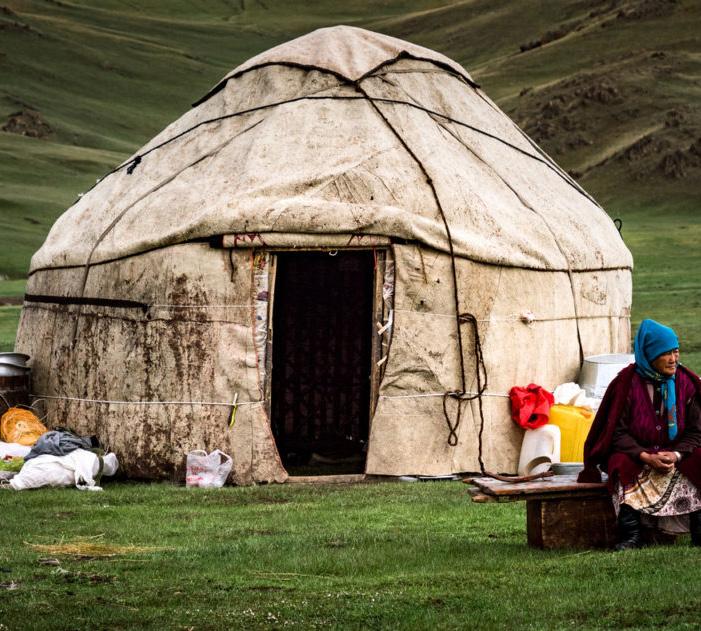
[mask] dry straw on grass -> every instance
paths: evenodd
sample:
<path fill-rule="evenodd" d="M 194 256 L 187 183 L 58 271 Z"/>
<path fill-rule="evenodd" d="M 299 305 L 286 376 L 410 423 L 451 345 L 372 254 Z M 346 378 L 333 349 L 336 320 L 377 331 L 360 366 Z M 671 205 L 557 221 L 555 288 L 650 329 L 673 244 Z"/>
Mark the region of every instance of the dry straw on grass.
<path fill-rule="evenodd" d="M 122 545 L 94 541 L 104 535 L 98 535 L 95 537 L 75 540 L 70 542 L 63 542 L 55 544 L 35 544 L 27 542 L 23 542 L 34 550 L 38 552 L 54 555 L 61 555 L 72 556 L 78 558 L 106 558 L 134 554 L 143 554 L 165 550 L 166 548 L 150 546 Z"/>

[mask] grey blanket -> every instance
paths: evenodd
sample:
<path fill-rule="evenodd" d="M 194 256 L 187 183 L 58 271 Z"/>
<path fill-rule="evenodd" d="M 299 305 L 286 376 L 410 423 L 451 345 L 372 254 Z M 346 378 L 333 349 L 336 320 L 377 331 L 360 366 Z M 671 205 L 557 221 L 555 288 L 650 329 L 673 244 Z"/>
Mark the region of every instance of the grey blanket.
<path fill-rule="evenodd" d="M 81 437 L 69 431 L 56 430 L 47 432 L 40 437 L 24 459 L 26 461 L 38 456 L 47 454 L 58 456 L 63 456 L 68 454 L 77 449 L 92 449 L 98 446 L 97 441 L 90 437 Z"/>

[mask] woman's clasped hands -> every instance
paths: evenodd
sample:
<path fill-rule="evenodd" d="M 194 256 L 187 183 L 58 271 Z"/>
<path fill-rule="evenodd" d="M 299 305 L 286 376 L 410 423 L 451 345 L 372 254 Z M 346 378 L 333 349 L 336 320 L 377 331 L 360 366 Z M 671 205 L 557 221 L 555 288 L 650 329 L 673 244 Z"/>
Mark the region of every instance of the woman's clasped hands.
<path fill-rule="evenodd" d="M 660 472 L 667 472 L 673 469 L 678 459 L 674 451 L 661 451 L 656 453 L 642 452 L 640 455 L 640 459 L 643 463 Z"/>

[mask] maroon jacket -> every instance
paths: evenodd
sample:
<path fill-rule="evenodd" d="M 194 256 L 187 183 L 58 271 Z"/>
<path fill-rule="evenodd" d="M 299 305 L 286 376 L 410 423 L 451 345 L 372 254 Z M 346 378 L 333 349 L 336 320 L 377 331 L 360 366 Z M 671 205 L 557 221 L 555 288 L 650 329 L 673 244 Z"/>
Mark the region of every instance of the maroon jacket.
<path fill-rule="evenodd" d="M 597 466 L 608 473 L 608 487 L 612 493 L 617 480 L 626 485 L 633 481 L 642 469 L 643 465 L 638 456 L 642 450 L 652 452 L 668 450 L 681 452 L 683 457 L 678 466 L 681 472 L 696 486 L 701 488 L 701 435 L 699 431 L 699 412 L 701 401 L 701 382 L 698 375 L 679 365 L 676 382 L 678 435 L 674 441 L 667 440 L 666 427 L 654 440 L 657 444 L 631 436 L 627 441 L 621 439 L 621 425 L 630 412 L 632 403 L 631 394 L 634 384 L 637 390 L 641 385 L 633 382 L 640 379 L 634 364 L 622 370 L 608 387 L 591 428 L 584 447 L 584 469 L 578 477 L 578 482 L 601 482 L 601 477 Z"/>

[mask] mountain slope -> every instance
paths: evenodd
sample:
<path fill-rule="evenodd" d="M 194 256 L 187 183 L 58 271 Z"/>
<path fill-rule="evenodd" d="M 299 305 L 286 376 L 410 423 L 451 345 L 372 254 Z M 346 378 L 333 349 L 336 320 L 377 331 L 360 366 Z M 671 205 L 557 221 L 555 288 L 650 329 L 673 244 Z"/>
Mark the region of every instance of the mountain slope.
<path fill-rule="evenodd" d="M 316 1 L 303 4 L 257 0 L 170 2 L 4 0 L 0 15 L 0 232 L 7 240 L 0 252 L 0 274 L 20 279 L 54 219 L 88 186 L 189 107 L 230 69 L 260 51 L 321 26 L 346 23 L 388 33 L 440 51 L 463 64 L 492 98 L 612 212 L 634 208 L 691 212 L 701 189 L 701 40 L 701 3 L 690 0 L 530 0 L 402 1 L 337 3 Z"/>

